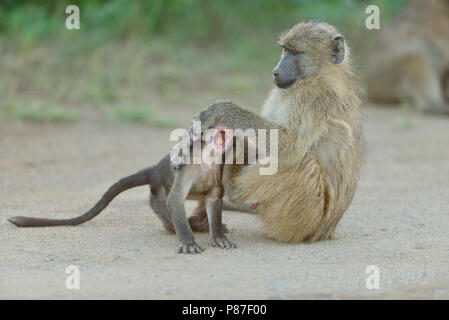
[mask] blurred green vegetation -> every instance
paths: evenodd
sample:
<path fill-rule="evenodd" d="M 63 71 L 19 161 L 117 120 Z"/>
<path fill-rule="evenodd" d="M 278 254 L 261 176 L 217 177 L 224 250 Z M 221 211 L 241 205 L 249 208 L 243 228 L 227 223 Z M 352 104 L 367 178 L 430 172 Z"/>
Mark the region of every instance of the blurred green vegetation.
<path fill-rule="evenodd" d="M 121 106 L 117 106 L 109 109 L 108 114 L 111 119 L 120 123 L 129 124 L 146 124 L 162 128 L 168 127 L 169 128 L 174 126 L 177 124 L 172 120 L 167 118 L 161 117 L 155 113 L 153 108 L 149 107 L 137 107 Z"/>
<path fill-rule="evenodd" d="M 52 106 L 39 104 L 34 101 L 24 101 L 21 100 L 7 103 L 3 102 L 2 107 L 2 112 L 0 112 L 0 120 L 6 121 L 15 120 L 23 122 L 42 123 L 48 122 L 57 123 L 68 123 L 73 122 L 79 119 L 79 114 L 73 111 L 66 110 L 58 106 Z"/>
<path fill-rule="evenodd" d="M 271 85 L 271 71 L 280 53 L 275 41 L 279 33 L 300 21 L 307 20 L 325 21 L 336 26 L 345 36 L 352 47 L 357 65 L 361 65 L 375 33 L 365 28 L 365 6 L 372 4 L 379 5 L 381 13 L 381 26 L 409 0 L 321 0 L 254 0 L 250 1 L 232 0 L 113 0 L 109 1 L 93 0 L 71 1 L 61 0 L 0 0 L 0 118 L 17 119 L 28 122 L 37 117 L 43 121 L 61 121 L 46 109 L 70 110 L 81 115 L 68 118 L 92 118 L 91 115 L 111 116 L 124 122 L 168 126 L 177 122 L 163 119 L 182 117 L 184 113 L 176 111 L 187 107 L 186 115 L 201 109 L 217 98 L 241 99 L 245 103 L 260 104 Z M 80 7 L 81 29 L 68 31 L 65 27 L 66 5 L 75 4 Z M 30 112 L 47 114 L 42 116 L 24 116 Z M 155 107 L 147 110 L 141 107 L 149 104 Z"/>

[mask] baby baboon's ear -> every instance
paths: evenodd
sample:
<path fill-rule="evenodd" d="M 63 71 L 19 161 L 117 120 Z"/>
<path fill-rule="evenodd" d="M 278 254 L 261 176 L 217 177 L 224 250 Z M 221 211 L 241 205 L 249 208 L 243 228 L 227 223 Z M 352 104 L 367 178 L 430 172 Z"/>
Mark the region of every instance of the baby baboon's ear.
<path fill-rule="evenodd" d="M 333 63 L 338 64 L 342 63 L 344 59 L 345 55 L 345 50 L 344 39 L 342 35 L 337 35 L 332 39 L 331 44 L 331 51 L 332 49 L 331 55 L 331 59 Z"/>

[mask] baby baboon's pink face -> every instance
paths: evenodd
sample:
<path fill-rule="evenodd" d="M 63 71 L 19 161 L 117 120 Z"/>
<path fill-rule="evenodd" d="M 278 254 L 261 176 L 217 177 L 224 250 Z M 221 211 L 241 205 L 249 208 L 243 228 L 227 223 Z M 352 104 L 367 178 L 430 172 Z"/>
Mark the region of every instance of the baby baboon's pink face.
<path fill-rule="evenodd" d="M 228 149 L 233 147 L 233 134 L 232 130 L 226 127 L 222 126 L 217 126 L 216 128 L 210 129 L 205 132 L 205 138 L 206 143 L 202 147 L 201 155 L 202 163 L 210 165 L 205 167 L 211 168 L 210 167 L 211 164 L 215 164 L 218 159 L 222 159 L 222 156 Z"/>
<path fill-rule="evenodd" d="M 214 138 L 214 142 L 215 150 L 224 152 L 229 146 L 232 140 L 233 135 L 229 129 L 224 127 L 218 127 L 217 133 L 215 134 Z"/>

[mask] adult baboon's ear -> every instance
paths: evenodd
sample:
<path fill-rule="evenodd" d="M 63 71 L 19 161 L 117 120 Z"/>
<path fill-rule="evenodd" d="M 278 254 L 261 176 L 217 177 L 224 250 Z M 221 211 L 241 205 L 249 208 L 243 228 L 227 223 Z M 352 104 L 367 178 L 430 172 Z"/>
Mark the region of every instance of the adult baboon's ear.
<path fill-rule="evenodd" d="M 332 39 L 331 44 L 331 51 L 332 49 L 331 58 L 332 62 L 336 64 L 339 64 L 343 62 L 345 55 L 345 48 L 344 39 L 342 35 L 337 35 Z"/>

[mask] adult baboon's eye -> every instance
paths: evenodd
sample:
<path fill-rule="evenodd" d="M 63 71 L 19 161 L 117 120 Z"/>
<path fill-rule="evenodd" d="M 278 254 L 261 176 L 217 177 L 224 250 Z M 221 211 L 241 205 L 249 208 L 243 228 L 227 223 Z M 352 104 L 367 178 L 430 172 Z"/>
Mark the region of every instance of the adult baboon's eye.
<path fill-rule="evenodd" d="M 293 55 L 297 55 L 301 53 L 301 51 L 293 49 L 290 49 L 290 53 Z"/>

